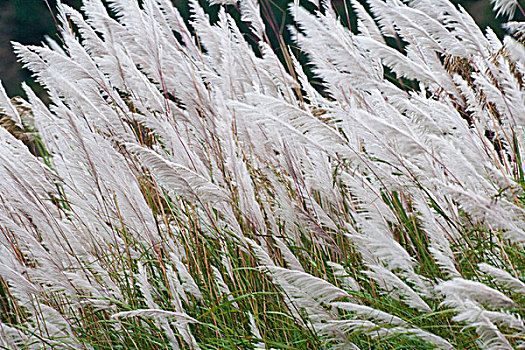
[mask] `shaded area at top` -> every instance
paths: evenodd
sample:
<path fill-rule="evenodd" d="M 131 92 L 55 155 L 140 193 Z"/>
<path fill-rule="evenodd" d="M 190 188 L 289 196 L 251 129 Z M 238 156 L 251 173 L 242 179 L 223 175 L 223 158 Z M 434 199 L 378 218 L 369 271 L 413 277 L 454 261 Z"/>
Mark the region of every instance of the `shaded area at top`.
<path fill-rule="evenodd" d="M 29 73 L 21 69 L 21 65 L 16 62 L 16 58 L 12 51 L 11 41 L 16 41 L 25 44 L 38 44 L 43 41 L 45 36 L 56 37 L 56 27 L 51 11 L 55 12 L 56 0 L 0 0 L 0 77 L 9 95 L 13 96 L 22 94 L 20 83 L 29 80 L 31 85 L 39 92 L 39 87 L 31 83 Z M 490 0 L 457 0 L 452 2 L 458 3 L 465 7 L 478 23 L 483 27 L 489 25 L 497 32 L 501 34 L 500 27 L 502 23 L 493 21 Z M 262 0 L 278 24 L 279 29 L 282 29 L 282 16 L 291 0 Z M 345 0 L 332 0 L 333 5 L 341 16 L 343 20 L 347 17 L 345 9 Z M 183 15 L 188 16 L 187 0 L 171 0 L 180 8 Z M 81 0 L 63 0 L 62 2 L 76 8 L 81 6 Z M 351 7 L 347 0 L 347 7 Z M 350 10 L 349 16 L 353 15 Z M 202 4 L 206 1 L 200 0 Z"/>

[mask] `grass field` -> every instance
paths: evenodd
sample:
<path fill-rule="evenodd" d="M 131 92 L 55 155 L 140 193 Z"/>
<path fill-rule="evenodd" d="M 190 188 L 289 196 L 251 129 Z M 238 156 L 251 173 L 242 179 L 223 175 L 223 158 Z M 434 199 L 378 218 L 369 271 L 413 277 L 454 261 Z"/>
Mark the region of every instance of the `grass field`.
<path fill-rule="evenodd" d="M 350 2 L 345 10 L 358 16 L 357 31 L 351 32 L 325 2 L 302 2 L 287 8 L 294 22 L 286 29 L 294 44 L 270 36 L 281 29 L 269 18 L 266 0 L 214 1 L 221 9 L 213 22 L 197 0 L 190 0 L 191 19 L 188 24 L 169 0 L 85 0 L 81 12 L 64 5 L 59 8 L 60 40 L 37 46 L 14 45 L 17 56 L 49 95 L 46 104 L 25 84 L 25 97 L 10 98 L 0 90 L 0 347 L 7 349 L 507 349 L 525 347 L 525 178 L 523 164 L 525 112 L 523 22 L 508 22 L 508 35 L 501 40 L 490 28 L 483 32 L 465 10 L 444 0 Z M 495 0 L 495 11 L 511 20 L 524 14 L 519 1 Z"/>

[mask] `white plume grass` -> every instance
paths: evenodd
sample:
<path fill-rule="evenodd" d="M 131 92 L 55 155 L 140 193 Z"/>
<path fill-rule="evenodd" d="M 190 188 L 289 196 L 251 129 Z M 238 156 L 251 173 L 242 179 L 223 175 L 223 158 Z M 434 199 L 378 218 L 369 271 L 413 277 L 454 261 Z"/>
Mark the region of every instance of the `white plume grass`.
<path fill-rule="evenodd" d="M 10 98 L 0 85 L 0 347 L 76 349 L 324 348 L 331 349 L 387 348 L 506 349 L 525 347 L 523 247 L 525 243 L 525 102 L 524 23 L 508 22 L 509 35 L 501 39 L 490 29 L 482 31 L 464 9 L 444 0 L 351 0 L 348 16 L 357 16 L 357 33 L 345 26 L 329 1 L 295 1 L 282 11 L 292 42 L 280 32 L 266 0 L 212 0 L 206 5 L 190 0 L 188 18 L 168 0 L 84 0 L 81 10 L 59 4 L 57 15 L 60 39 L 37 46 L 14 43 L 15 53 L 45 91 L 45 99 L 24 83 L 25 97 Z M 513 17 L 520 8 L 518 1 L 492 1 L 498 15 Z"/>

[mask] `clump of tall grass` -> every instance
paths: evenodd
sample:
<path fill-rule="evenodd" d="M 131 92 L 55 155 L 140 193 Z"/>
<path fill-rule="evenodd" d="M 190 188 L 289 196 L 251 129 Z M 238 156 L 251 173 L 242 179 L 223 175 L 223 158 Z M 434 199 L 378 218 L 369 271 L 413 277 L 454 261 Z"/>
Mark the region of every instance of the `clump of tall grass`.
<path fill-rule="evenodd" d="M 522 22 L 507 23 L 512 34 L 501 40 L 489 28 L 483 33 L 465 11 L 444 0 L 368 0 L 366 7 L 356 0 L 350 0 L 359 23 L 355 34 L 341 24 L 327 1 L 314 2 L 318 10 L 308 11 L 295 3 L 288 9 L 295 23 L 289 30 L 319 86 L 315 87 L 292 50 L 282 44 L 280 58 L 271 48 L 258 1 L 211 1 L 222 8 L 214 25 L 196 0 L 190 0 L 191 20 L 188 25 L 169 0 L 85 0 L 81 13 L 63 4 L 59 8 L 61 44 L 51 41 L 38 47 L 15 44 L 15 52 L 49 94 L 47 105 L 25 84 L 26 97 L 11 100 L 0 90 L 4 129 L 0 128 L 0 342 L 2 348 L 113 349 L 353 349 L 378 348 L 508 349 L 525 346 L 525 251 L 524 98 L 525 52 Z M 518 1 L 495 1 L 497 11 L 513 15 Z M 252 28 L 249 35 L 240 31 L 233 13 Z"/>

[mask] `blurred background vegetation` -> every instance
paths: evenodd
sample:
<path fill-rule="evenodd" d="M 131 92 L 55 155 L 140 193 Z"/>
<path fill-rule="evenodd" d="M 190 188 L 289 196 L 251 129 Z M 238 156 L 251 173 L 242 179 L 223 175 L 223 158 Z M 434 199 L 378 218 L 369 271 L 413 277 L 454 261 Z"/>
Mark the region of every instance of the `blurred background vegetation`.
<path fill-rule="evenodd" d="M 29 81 L 30 85 L 34 85 L 30 80 L 29 73 L 21 69 L 20 65 L 16 62 L 16 58 L 12 51 L 11 41 L 16 41 L 25 44 L 38 44 L 43 41 L 46 35 L 56 39 L 56 27 L 52 13 L 55 12 L 56 0 L 0 0 L 0 77 L 9 95 L 13 96 L 21 94 L 20 83 L 24 80 Z M 494 20 L 494 15 L 491 10 L 490 0 L 455 0 L 454 3 L 462 4 L 482 27 L 491 26 L 498 34 L 502 34 L 500 20 Z M 267 19 L 271 18 L 278 30 L 282 29 L 288 18 L 283 18 L 287 4 L 294 0 L 261 0 L 261 6 L 263 14 Z M 346 24 L 345 1 L 350 8 L 347 0 L 333 0 L 334 7 Z M 187 0 L 172 0 L 186 17 L 188 16 Z M 62 2 L 78 9 L 81 5 L 81 0 L 63 0 Z M 278 49 L 278 43 L 275 36 L 272 45 Z M 206 0 L 200 0 L 201 3 L 206 3 Z M 349 18 L 352 26 L 353 19 Z M 287 34 L 283 38 L 287 41 Z"/>

